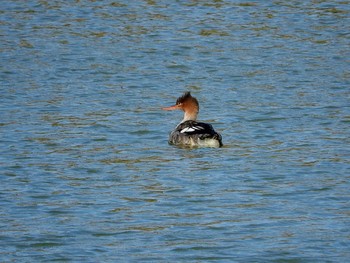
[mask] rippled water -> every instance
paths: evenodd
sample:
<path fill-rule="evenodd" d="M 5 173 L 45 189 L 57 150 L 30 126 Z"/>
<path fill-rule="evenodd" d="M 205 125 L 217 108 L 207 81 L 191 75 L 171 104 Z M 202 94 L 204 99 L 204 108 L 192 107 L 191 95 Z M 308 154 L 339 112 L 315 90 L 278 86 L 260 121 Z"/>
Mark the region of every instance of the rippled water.
<path fill-rule="evenodd" d="M 345 262 L 350 259 L 350 153 L 349 149 L 350 41 L 350 1 L 44 1 L 6 1 L 1 2 L 0 19 L 0 90 L 0 197 L 0 262 L 118 262 L 122 261 L 177 262 L 185 261 L 242 262 Z M 224 147 L 219 149 L 183 149 L 167 145 L 168 134 L 182 118 L 181 112 L 161 112 L 160 107 L 171 105 L 186 89 L 199 99 L 201 107 L 200 120 L 210 122 L 223 136 Z"/>

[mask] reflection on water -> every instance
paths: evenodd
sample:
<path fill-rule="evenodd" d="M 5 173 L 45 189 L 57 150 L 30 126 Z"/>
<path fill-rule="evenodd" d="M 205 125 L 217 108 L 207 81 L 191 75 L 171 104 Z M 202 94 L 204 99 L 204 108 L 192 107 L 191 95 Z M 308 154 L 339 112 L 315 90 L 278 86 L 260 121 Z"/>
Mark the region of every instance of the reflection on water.
<path fill-rule="evenodd" d="M 283 262 L 346 261 L 349 257 L 349 127 L 349 1 L 287 2 L 165 1 L 119 2 L 107 1 L 72 2 L 56 1 L 4 1 L 1 13 L 0 77 L 1 183 L 1 261 L 92 261 L 113 262 L 122 259 L 134 261 L 220 261 L 255 262 L 278 261 Z M 199 119 L 212 123 L 223 136 L 224 147 L 219 149 L 186 149 L 167 145 L 168 134 L 181 119 L 181 114 L 162 112 L 160 108 L 171 103 L 185 90 L 190 90 L 198 98 L 201 108 Z"/>

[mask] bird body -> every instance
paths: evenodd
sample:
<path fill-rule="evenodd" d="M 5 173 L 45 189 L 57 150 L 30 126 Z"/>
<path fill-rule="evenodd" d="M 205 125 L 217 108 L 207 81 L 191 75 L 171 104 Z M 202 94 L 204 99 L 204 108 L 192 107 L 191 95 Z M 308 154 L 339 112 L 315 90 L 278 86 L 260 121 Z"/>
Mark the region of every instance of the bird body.
<path fill-rule="evenodd" d="M 193 146 L 202 147 L 219 147 L 223 146 L 222 141 L 221 135 L 214 130 L 211 124 L 196 121 L 199 110 L 199 104 L 196 98 L 191 96 L 190 92 L 186 92 L 184 95 L 178 98 L 175 105 L 168 107 L 162 109 L 165 110 L 174 110 L 179 109 L 184 111 L 184 117 L 183 119 L 170 134 L 168 142 L 174 145 L 195 147 Z"/>

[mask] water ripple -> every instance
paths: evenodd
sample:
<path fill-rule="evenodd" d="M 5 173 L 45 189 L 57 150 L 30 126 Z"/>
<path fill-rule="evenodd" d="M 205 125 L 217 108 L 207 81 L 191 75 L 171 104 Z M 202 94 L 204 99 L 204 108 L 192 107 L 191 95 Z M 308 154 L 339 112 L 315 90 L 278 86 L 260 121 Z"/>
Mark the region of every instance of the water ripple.
<path fill-rule="evenodd" d="M 349 132 L 349 1 L 292 2 L 168 1 L 117 2 L 109 1 L 70 2 L 58 1 L 3 1 L 0 22 L 1 37 L 0 52 L 0 106 L 0 170 L 1 262 L 24 261 L 67 261 L 82 262 L 155 261 L 313 262 L 346 261 L 349 257 Z M 163 112 L 159 108 L 172 104 L 184 90 L 191 90 L 201 103 L 200 119 L 211 123 L 223 136 L 224 147 L 217 149 L 190 149 L 174 147 L 167 144 L 168 133 L 181 121 L 181 112 Z"/>

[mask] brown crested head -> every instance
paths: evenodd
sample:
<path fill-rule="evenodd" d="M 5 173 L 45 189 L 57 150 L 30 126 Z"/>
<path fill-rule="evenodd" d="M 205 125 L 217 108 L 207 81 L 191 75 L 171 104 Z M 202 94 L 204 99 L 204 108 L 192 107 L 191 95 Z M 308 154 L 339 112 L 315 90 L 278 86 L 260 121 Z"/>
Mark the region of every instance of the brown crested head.
<path fill-rule="evenodd" d="M 178 98 L 175 105 L 169 107 L 161 108 L 164 110 L 174 110 L 179 109 L 185 111 L 199 111 L 199 104 L 196 98 L 192 97 L 190 93 L 191 92 L 185 92 L 182 96 Z"/>
<path fill-rule="evenodd" d="M 190 110 L 197 111 L 198 113 L 199 108 L 199 104 L 196 98 L 192 97 L 190 93 L 191 92 L 185 92 L 182 96 L 177 99 L 176 104 L 180 106 L 182 110 Z"/>
<path fill-rule="evenodd" d="M 169 107 L 161 108 L 164 110 L 182 110 L 185 112 L 183 121 L 190 120 L 196 120 L 199 110 L 199 104 L 196 98 L 192 97 L 190 93 L 191 92 L 185 92 L 182 96 L 178 98 L 175 105 Z"/>

